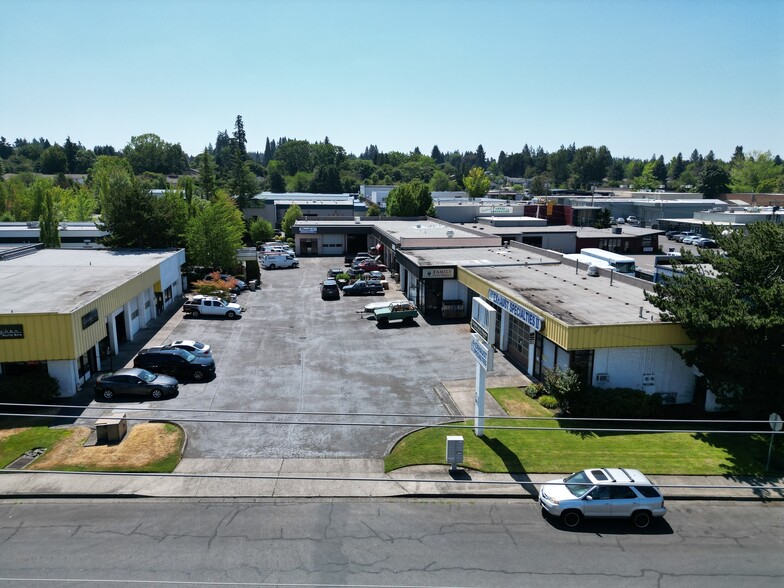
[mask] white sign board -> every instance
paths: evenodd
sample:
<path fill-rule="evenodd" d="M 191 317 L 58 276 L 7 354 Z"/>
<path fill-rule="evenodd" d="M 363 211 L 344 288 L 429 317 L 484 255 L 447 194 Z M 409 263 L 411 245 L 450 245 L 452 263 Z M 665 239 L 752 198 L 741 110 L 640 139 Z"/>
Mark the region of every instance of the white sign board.
<path fill-rule="evenodd" d="M 778 432 L 782 430 L 782 425 L 783 425 L 781 416 L 776 413 L 772 413 L 769 418 L 770 426 L 773 431 Z"/>
<path fill-rule="evenodd" d="M 486 341 L 488 345 L 492 346 L 495 342 L 495 331 L 497 311 L 493 307 L 480 297 L 473 297 L 472 312 L 472 325 Z"/>
<path fill-rule="evenodd" d="M 487 371 L 492 371 L 493 365 L 494 350 L 492 346 L 487 346 L 483 338 L 479 335 L 475 333 L 471 333 L 471 350 L 472 354 L 476 359 L 480 366 Z"/>
<path fill-rule="evenodd" d="M 422 270 L 422 279 L 448 278 L 454 278 L 454 268 L 430 268 Z"/>

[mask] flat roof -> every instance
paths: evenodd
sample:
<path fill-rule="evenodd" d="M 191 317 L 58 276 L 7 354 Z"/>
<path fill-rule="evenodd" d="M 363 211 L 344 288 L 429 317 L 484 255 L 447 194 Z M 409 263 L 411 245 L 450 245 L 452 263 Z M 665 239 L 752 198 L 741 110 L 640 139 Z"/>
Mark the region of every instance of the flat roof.
<path fill-rule="evenodd" d="M 3 295 L 0 299 L 0 314 L 23 313 L 69 313 L 108 293 L 133 278 L 157 266 L 165 260 L 177 254 L 177 250 L 118 250 L 96 249 L 44 249 L 12 259 L 0 261 L 0 279 Z"/>
<path fill-rule="evenodd" d="M 601 229 L 593 227 L 582 227 L 578 229 L 577 234 L 578 238 L 616 238 L 626 236 L 635 237 L 662 234 L 666 232 L 658 229 L 653 229 L 646 227 L 640 227 L 624 224 L 615 226 L 622 228 L 620 233 L 613 233 L 611 228 L 607 229 Z"/>
<path fill-rule="evenodd" d="M 611 284 L 608 271 L 600 271 L 599 277 L 589 277 L 584 269 L 577 272 L 573 266 L 562 264 L 532 264 L 527 265 L 482 267 L 466 268 L 471 272 L 492 283 L 492 288 L 511 298 L 525 301 L 569 325 L 598 325 L 647 324 L 660 321 L 658 309 L 645 300 L 644 293 L 647 289 L 653 290 L 653 283 L 637 280 L 633 283 L 615 278 Z"/>
<path fill-rule="evenodd" d="M 420 267 L 447 266 L 460 266 L 492 283 L 492 288 L 514 299 L 523 300 L 570 325 L 597 325 L 646 324 L 659 321 L 659 310 L 644 299 L 644 291 L 653 289 L 653 283 L 615 274 L 611 286 L 609 272 L 603 269 L 598 277 L 589 277 L 585 267 L 576 271 L 572 263 L 562 263 L 560 253 L 542 250 L 541 254 L 517 247 L 487 247 L 466 249 L 440 249 L 397 251 L 399 255 L 415 260 Z M 639 313 L 642 306 L 642 319 Z"/>
<path fill-rule="evenodd" d="M 410 221 L 392 221 L 376 221 L 373 223 L 379 230 L 384 232 L 399 239 L 412 238 L 448 238 L 451 231 L 453 238 L 482 238 L 487 235 L 477 235 L 476 231 L 487 230 L 487 226 L 478 225 L 471 231 L 461 229 L 459 225 L 455 224 L 448 224 L 432 220 Z M 488 235 L 492 236 L 492 231 L 487 231 Z"/>
<path fill-rule="evenodd" d="M 415 261 L 419 267 L 452 266 L 472 267 L 477 266 L 518 266 L 526 264 L 558 264 L 559 260 L 543 255 L 539 255 L 519 248 L 499 247 L 474 247 L 447 249 L 442 248 L 411 250 L 399 250 L 397 254 Z"/>

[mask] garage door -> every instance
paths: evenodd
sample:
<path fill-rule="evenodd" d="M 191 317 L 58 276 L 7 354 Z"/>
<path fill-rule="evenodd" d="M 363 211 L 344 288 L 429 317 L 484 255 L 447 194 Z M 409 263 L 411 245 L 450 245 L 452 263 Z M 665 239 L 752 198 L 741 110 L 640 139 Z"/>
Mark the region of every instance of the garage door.
<path fill-rule="evenodd" d="M 344 251 L 344 235 L 340 234 L 324 234 L 322 237 L 322 253 L 325 255 L 343 255 Z"/>

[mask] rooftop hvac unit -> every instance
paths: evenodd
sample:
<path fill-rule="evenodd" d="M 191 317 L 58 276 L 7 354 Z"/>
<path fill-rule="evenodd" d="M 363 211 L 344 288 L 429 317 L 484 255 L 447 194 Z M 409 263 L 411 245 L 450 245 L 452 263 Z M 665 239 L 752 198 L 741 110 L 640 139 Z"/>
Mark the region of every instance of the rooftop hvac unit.
<path fill-rule="evenodd" d="M 446 236 L 449 238 L 453 238 L 454 236 L 454 232 L 453 230 L 450 230 L 446 231 Z"/>
<path fill-rule="evenodd" d="M 612 227 L 612 234 L 622 234 L 622 228 L 618 226 L 614 226 L 616 227 Z"/>

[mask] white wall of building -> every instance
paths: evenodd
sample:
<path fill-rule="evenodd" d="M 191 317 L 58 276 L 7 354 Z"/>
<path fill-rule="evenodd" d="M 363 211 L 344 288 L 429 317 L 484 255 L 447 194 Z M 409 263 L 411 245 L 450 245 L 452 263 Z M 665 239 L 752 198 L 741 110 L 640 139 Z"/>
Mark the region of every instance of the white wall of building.
<path fill-rule="evenodd" d="M 76 361 L 72 360 L 63 360 L 55 361 L 51 360 L 47 362 L 47 367 L 49 375 L 56 379 L 59 384 L 59 393 L 61 397 L 70 397 L 75 395 L 78 391 L 78 387 L 83 381 L 78 376 L 78 369 Z"/>
<path fill-rule="evenodd" d="M 630 388 L 675 396 L 670 398 L 676 403 L 687 403 L 692 401 L 694 396 L 695 378 L 693 370 L 685 364 L 679 355 L 668 345 L 658 347 L 644 347 L 597 349 L 594 354 L 594 364 L 593 385 L 600 388 Z"/>

